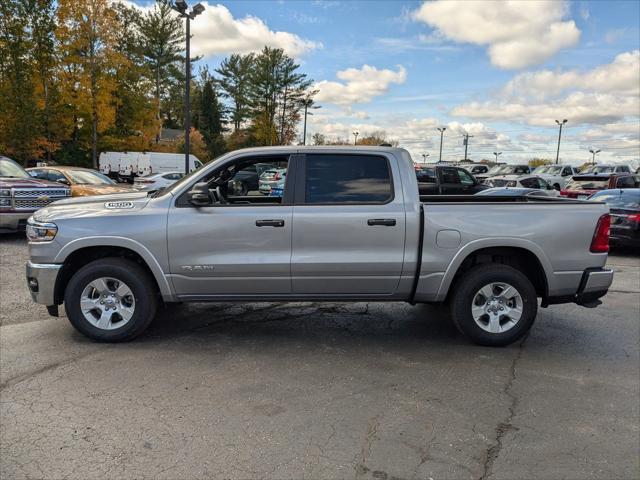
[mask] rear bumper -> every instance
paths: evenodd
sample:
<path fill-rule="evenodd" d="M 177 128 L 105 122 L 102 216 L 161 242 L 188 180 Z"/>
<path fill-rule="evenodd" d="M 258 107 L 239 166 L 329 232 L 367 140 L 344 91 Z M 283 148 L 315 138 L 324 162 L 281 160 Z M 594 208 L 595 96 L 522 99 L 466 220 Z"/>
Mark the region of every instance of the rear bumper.
<path fill-rule="evenodd" d="M 54 295 L 56 282 L 59 272 L 62 266 L 61 264 L 37 264 L 28 262 L 26 266 L 26 272 L 27 284 L 33 301 L 37 303 L 49 306 L 56 304 Z"/>
<path fill-rule="evenodd" d="M 613 270 L 605 268 L 589 268 L 584 271 L 578 288 L 575 294 L 549 297 L 543 301 L 542 306 L 545 307 L 552 304 L 571 303 L 575 303 L 579 305 L 592 308 L 597 306 L 601 303 L 599 299 L 606 294 L 613 281 Z"/>
<path fill-rule="evenodd" d="M 22 212 L 8 213 L 0 213 L 0 232 L 5 233 L 20 231 L 24 230 L 26 225 L 26 220 L 32 215 L 34 211 L 20 211 Z"/>

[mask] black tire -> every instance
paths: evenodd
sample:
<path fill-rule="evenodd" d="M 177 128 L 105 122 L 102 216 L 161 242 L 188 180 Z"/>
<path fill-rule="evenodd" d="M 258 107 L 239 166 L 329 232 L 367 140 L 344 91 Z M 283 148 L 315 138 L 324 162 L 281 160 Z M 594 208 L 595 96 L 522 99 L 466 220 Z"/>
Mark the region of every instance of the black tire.
<path fill-rule="evenodd" d="M 136 263 L 122 258 L 109 257 L 93 261 L 78 270 L 71 278 L 67 286 L 64 297 L 66 314 L 73 327 L 86 336 L 96 341 L 105 342 L 125 342 L 133 339 L 144 331 L 154 318 L 158 303 L 157 286 L 146 270 Z M 80 300 L 83 291 L 88 284 L 101 277 L 110 277 L 124 282 L 131 290 L 135 299 L 135 307 L 134 312 L 129 321 L 121 327 L 110 330 L 101 329 L 91 324 L 85 317 L 80 307 Z"/>
<path fill-rule="evenodd" d="M 512 267 L 500 264 L 487 263 L 478 265 L 463 274 L 459 280 L 452 286 L 453 290 L 450 299 L 450 309 L 453 320 L 458 330 L 475 343 L 480 345 L 491 346 L 506 346 L 523 337 L 533 325 L 537 312 L 537 296 L 533 285 L 524 274 Z M 477 324 L 472 315 L 472 306 L 477 292 L 486 285 L 503 282 L 512 286 L 518 291 L 522 300 L 522 315 L 515 325 L 505 332 L 493 333 L 486 331 Z"/>

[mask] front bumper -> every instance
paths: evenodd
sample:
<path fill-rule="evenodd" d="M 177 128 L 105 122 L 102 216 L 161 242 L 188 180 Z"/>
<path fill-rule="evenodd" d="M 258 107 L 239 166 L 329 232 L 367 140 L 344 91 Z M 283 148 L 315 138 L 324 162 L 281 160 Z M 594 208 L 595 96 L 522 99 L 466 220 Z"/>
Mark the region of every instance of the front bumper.
<path fill-rule="evenodd" d="M 27 284 L 32 298 L 34 302 L 48 306 L 55 305 L 55 289 L 56 281 L 62 265 L 60 264 L 37 264 L 28 262 L 26 266 L 26 272 Z"/>
<path fill-rule="evenodd" d="M 4 212 L 0 213 L 0 232 L 8 233 L 20 231 L 24 230 L 26 225 L 26 221 L 33 213 L 33 211 L 22 211 L 20 212 Z"/>

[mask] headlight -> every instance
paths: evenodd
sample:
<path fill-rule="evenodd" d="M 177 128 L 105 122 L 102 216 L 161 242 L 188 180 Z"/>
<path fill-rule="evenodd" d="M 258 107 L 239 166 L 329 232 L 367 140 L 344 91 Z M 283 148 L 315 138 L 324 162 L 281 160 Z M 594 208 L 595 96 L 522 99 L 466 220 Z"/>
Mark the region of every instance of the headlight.
<path fill-rule="evenodd" d="M 30 217 L 27 222 L 26 229 L 26 236 L 30 242 L 44 242 L 53 240 L 57 233 L 58 229 L 56 225 L 52 223 L 39 222 Z"/>
<path fill-rule="evenodd" d="M 0 208 L 6 208 L 11 207 L 11 198 L 1 197 L 0 198 Z"/>
<path fill-rule="evenodd" d="M 0 197 L 10 197 L 11 195 L 11 190 L 9 189 L 0 189 Z"/>

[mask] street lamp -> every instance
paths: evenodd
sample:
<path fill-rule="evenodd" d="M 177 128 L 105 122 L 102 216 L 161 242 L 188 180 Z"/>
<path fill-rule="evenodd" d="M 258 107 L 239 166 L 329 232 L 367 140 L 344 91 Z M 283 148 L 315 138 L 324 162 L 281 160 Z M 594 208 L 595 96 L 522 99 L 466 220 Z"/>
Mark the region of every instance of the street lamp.
<path fill-rule="evenodd" d="M 188 13 L 188 6 L 185 0 L 176 0 L 171 8 L 178 13 L 181 18 L 185 18 L 186 22 L 186 46 L 185 69 L 185 106 L 184 110 L 185 140 L 185 175 L 189 174 L 190 136 L 190 86 L 191 74 L 190 51 L 190 21 L 205 10 L 205 7 L 199 3 L 192 8 Z"/>
<path fill-rule="evenodd" d="M 561 136 L 563 125 L 567 123 L 568 119 L 565 119 L 561 122 L 555 119 L 555 121 L 559 126 L 559 133 L 557 149 L 556 164 L 560 163 L 559 162 L 559 153 Z"/>
<path fill-rule="evenodd" d="M 596 154 L 601 152 L 601 150 L 600 149 L 596 150 L 590 149 L 589 151 L 592 155 L 592 164 L 595 165 L 595 158 Z"/>
<path fill-rule="evenodd" d="M 496 163 L 498 163 L 498 158 L 500 154 L 501 156 L 502 152 L 493 152 L 494 156 L 495 154 L 496 159 Z"/>
<path fill-rule="evenodd" d="M 430 154 L 428 153 L 423 153 L 422 155 L 423 159 L 423 163 L 426 163 L 427 156 L 428 158 Z"/>
<path fill-rule="evenodd" d="M 313 115 L 313 113 L 308 111 L 310 109 L 318 109 L 322 107 L 314 104 L 314 100 L 313 100 L 312 96 L 318 93 L 318 89 L 308 93 L 305 98 L 301 102 L 304 107 L 304 117 L 303 140 L 303 145 L 306 145 L 307 116 L 308 115 Z"/>
<path fill-rule="evenodd" d="M 440 147 L 439 160 L 439 164 L 442 160 L 442 154 L 443 138 L 443 134 L 446 129 L 446 127 L 438 127 L 437 130 L 440 131 L 441 138 L 440 141 Z"/>
<path fill-rule="evenodd" d="M 354 138 L 354 146 L 358 145 L 357 144 L 357 138 L 359 134 L 358 130 L 353 132 Z"/>

